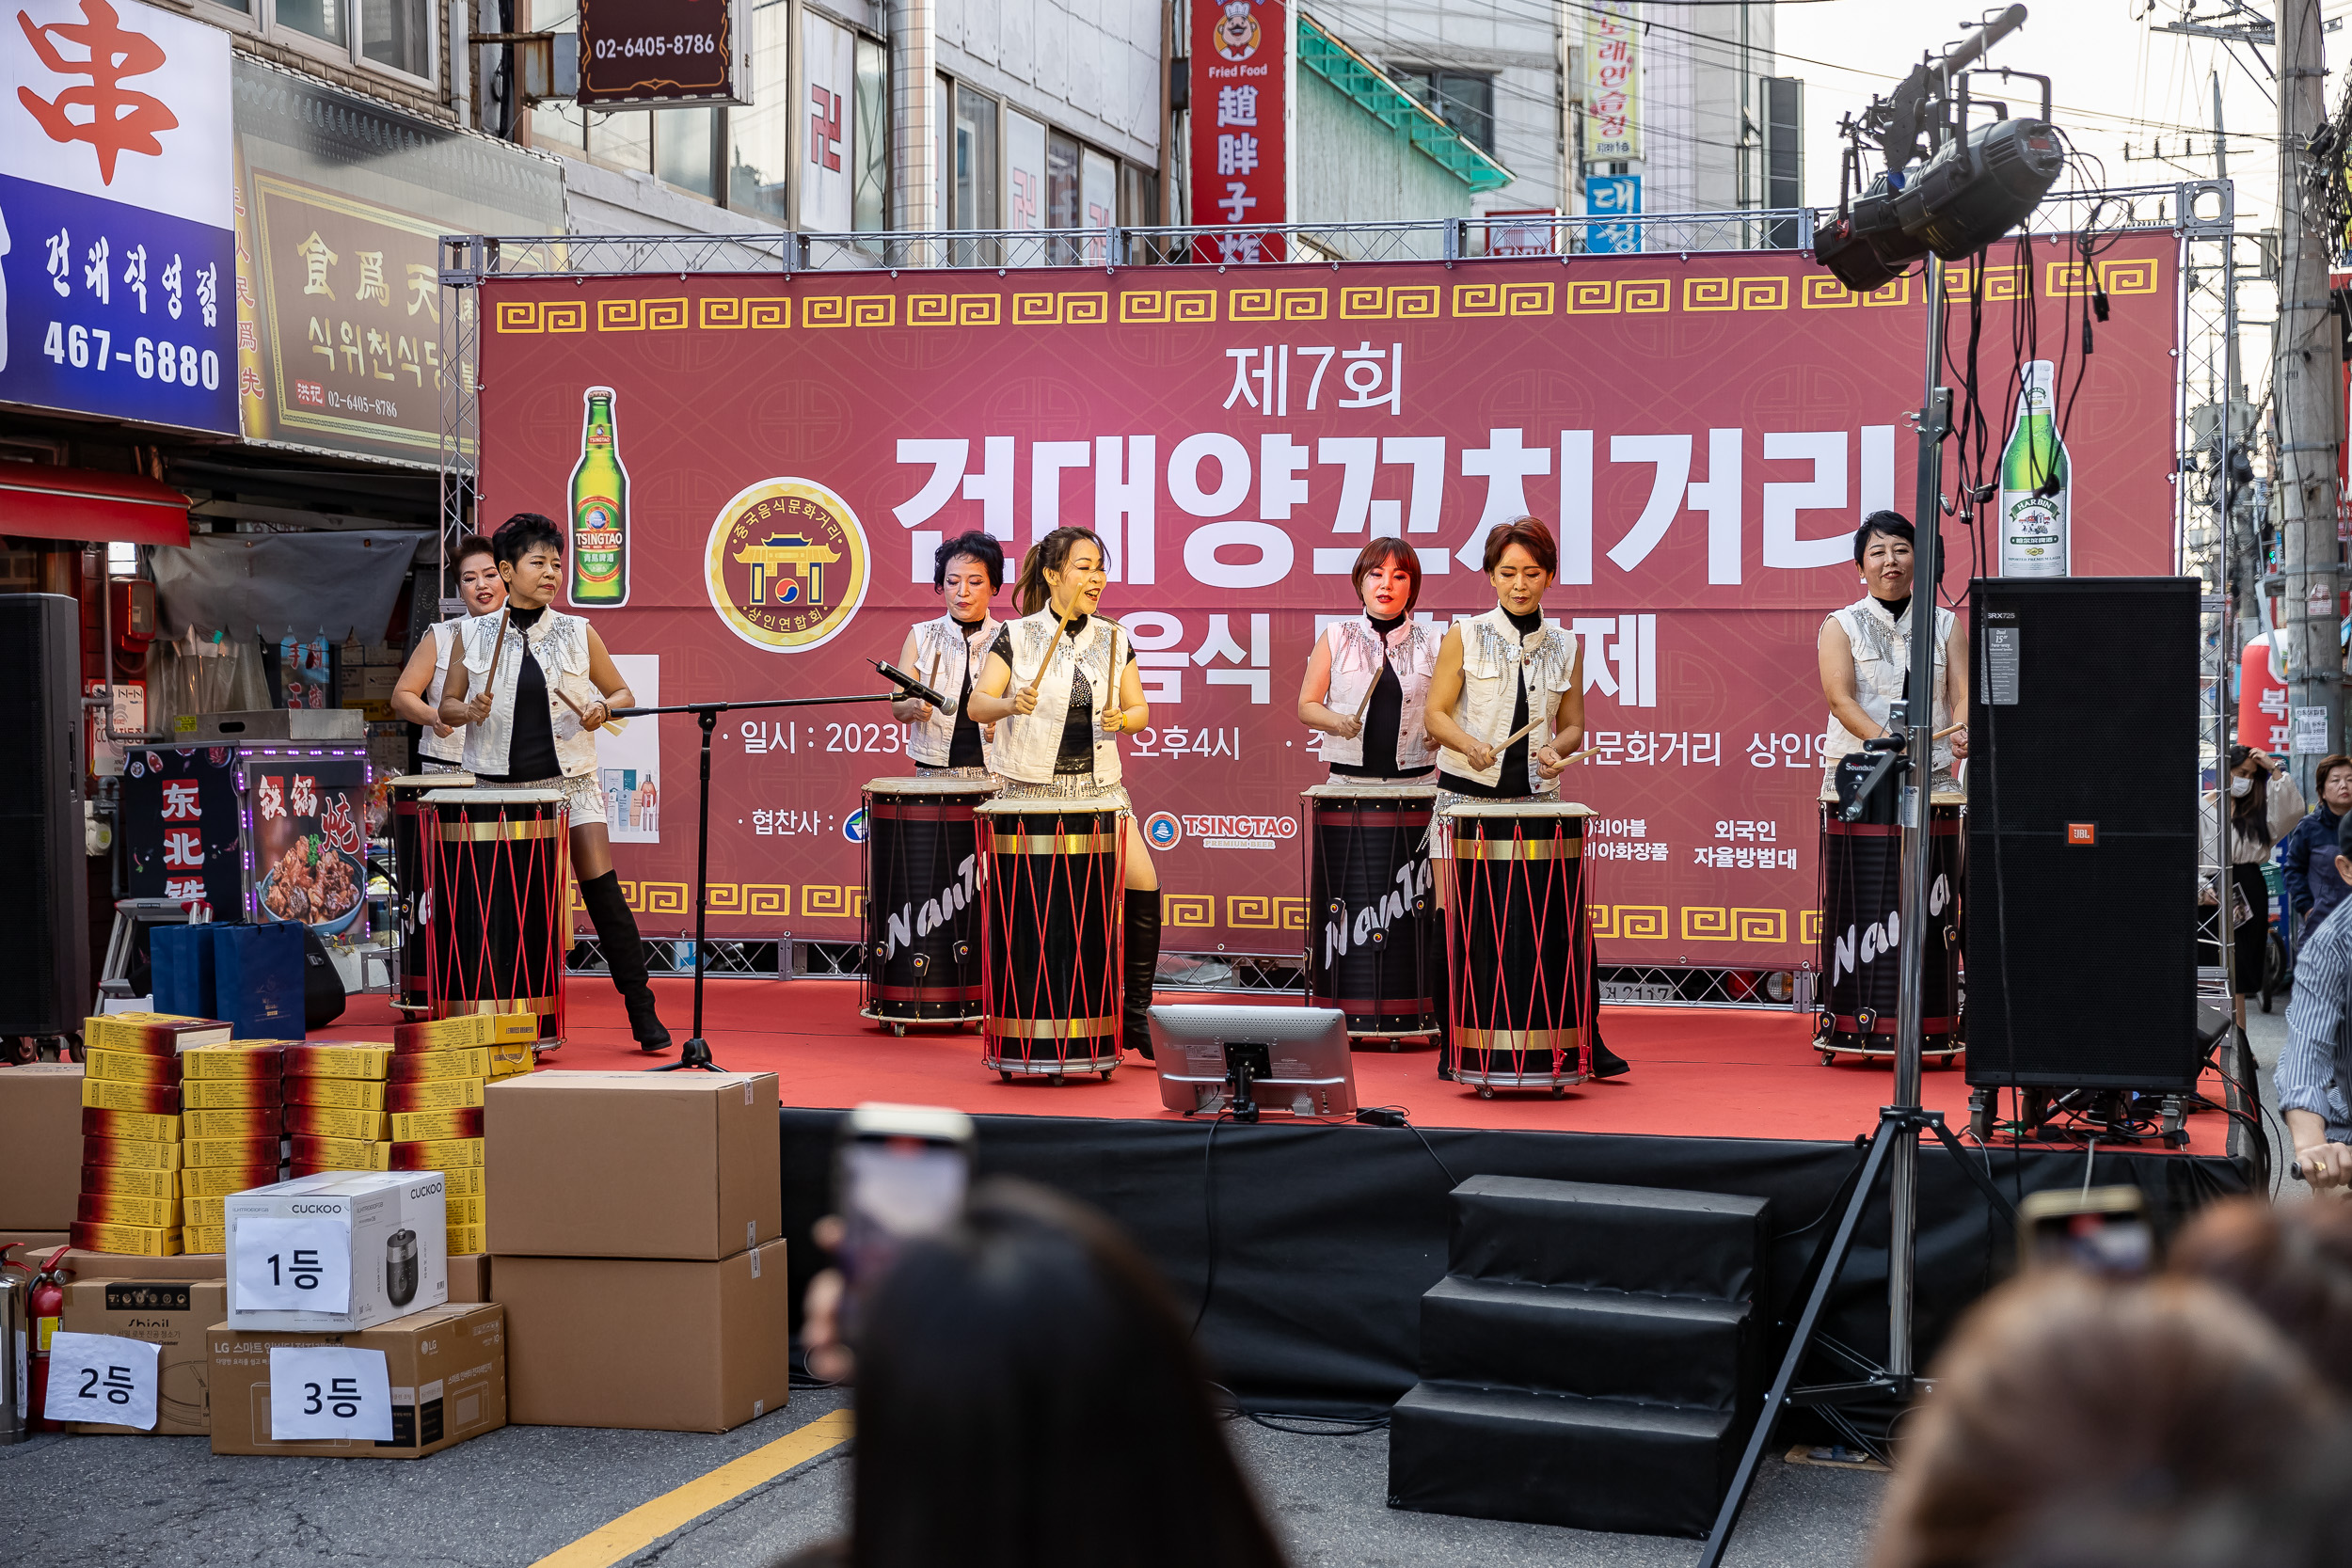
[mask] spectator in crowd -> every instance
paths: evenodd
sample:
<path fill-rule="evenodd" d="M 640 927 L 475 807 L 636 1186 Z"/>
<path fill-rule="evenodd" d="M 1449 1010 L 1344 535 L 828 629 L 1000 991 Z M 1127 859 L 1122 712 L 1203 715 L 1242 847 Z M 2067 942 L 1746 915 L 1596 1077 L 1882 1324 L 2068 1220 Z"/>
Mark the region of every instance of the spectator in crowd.
<path fill-rule="evenodd" d="M 2110 1284 L 2067 1268 L 2039 1270 L 1999 1288 L 1968 1315 L 1940 1357 L 1932 1391 L 1916 1415 L 1887 1494 L 1871 1559 L 1873 1568 L 1982 1568 L 2026 1549 L 2048 1516 L 2121 1510 L 2154 1526 L 2277 1480 L 2328 1436 L 2336 1411 L 2303 1358 L 2250 1307 L 2217 1287 L 2188 1278 Z"/>
<path fill-rule="evenodd" d="M 2227 872 L 2215 894 L 2234 944 L 2234 1022 L 2242 1033 L 2245 1022 L 2244 997 L 2261 992 L 2270 916 L 2269 894 L 2261 869 L 2278 841 L 2301 820 L 2305 805 L 2293 781 L 2267 753 L 2236 744 L 2230 749 L 2226 796 L 2220 803 L 2227 829 L 2226 853 L 2207 836 L 2204 850 L 2206 863 L 2225 864 Z"/>
<path fill-rule="evenodd" d="M 1283 1559 L 1227 1447 L 1184 1323 L 1151 1266 L 1102 1216 L 1041 1188 L 1000 1177 L 976 1185 L 963 1222 L 946 1234 L 911 1242 L 862 1298 L 855 1354 L 857 1438 L 850 1541 L 803 1553 L 796 1564 L 882 1568 L 1278 1568 Z M 837 1291 L 811 1289 L 810 1339 L 830 1340 Z"/>
<path fill-rule="evenodd" d="M 2306 936 L 2297 961 L 2294 992 L 2287 1013 L 2288 1040 L 2274 1069 L 2274 1085 L 2295 1158 L 2306 1180 L 2317 1191 L 2352 1186 L 2352 920 L 2324 923 Z M 2352 886 L 2352 816 L 2339 829 L 2336 872 Z"/>
<path fill-rule="evenodd" d="M 2338 754 L 2323 757 L 2314 769 L 2314 784 L 2320 800 L 2280 842 L 2277 852 L 2299 948 L 2301 940 L 2352 891 L 2335 870 L 2336 844 L 2341 822 L 2352 809 L 2352 756 Z"/>
<path fill-rule="evenodd" d="M 2253 1196 L 2208 1206 L 2172 1243 L 2168 1267 L 2173 1275 L 2201 1278 L 2232 1291 L 2253 1307 L 2306 1354 L 2318 1373 L 2333 1385 L 2339 1395 L 2352 1400 L 2352 1203 L 2329 1200 L 2278 1206 Z"/>

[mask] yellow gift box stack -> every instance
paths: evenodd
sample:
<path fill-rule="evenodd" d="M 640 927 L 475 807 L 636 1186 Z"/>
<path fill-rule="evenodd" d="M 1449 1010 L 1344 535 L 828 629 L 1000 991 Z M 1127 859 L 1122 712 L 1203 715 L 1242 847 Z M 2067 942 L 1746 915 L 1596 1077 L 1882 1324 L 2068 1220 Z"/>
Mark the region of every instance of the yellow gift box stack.
<path fill-rule="evenodd" d="M 194 1046 L 227 1038 L 231 1026 L 219 1021 L 144 1011 L 89 1017 L 83 1027 L 86 1055 L 82 1086 L 82 1179 L 70 1240 L 82 1251 L 170 1257 L 185 1250 L 183 1206 L 183 1052 Z"/>
<path fill-rule="evenodd" d="M 195 1048 L 183 1053 L 182 1118 L 186 1154 L 182 1182 L 188 1253 L 224 1253 L 227 1247 L 223 1205 L 229 1195 L 276 1183 L 281 1177 L 283 1065 L 290 1041 L 235 1040 Z"/>

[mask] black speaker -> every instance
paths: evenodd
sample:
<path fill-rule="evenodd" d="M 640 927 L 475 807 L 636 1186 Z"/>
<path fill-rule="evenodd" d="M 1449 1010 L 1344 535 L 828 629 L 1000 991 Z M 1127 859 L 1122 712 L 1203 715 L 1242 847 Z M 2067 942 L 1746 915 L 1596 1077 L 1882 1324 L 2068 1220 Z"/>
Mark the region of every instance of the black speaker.
<path fill-rule="evenodd" d="M 1972 582 L 1970 743 L 1966 895 L 1967 1080 L 1972 1085 L 2188 1091 L 2202 1061 L 2195 1023 L 2195 942 L 2199 850 L 2200 583 L 2192 578 L 1980 579 Z"/>
<path fill-rule="evenodd" d="M 305 1029 L 317 1030 L 332 1024 L 340 1018 L 347 1006 L 347 994 L 341 976 L 315 928 L 303 925 Z"/>
<path fill-rule="evenodd" d="M 0 900 L 0 1036 L 54 1036 L 78 1032 L 92 1004 L 83 816 L 84 788 L 79 669 L 79 602 L 69 595 L 0 594 L 0 736 L 7 736 L 7 763 L 0 767 L 0 867 L 6 867 L 10 885 Z"/>

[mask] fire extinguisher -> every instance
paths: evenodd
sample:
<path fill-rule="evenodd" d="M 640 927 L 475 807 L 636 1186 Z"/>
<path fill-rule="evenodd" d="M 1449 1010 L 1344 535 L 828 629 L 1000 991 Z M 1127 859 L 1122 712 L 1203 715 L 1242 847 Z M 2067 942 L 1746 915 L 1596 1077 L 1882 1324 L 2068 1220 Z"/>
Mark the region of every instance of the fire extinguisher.
<path fill-rule="evenodd" d="M 46 1418 L 44 1412 L 51 1338 L 60 1324 L 67 1275 L 60 1265 L 70 1247 L 60 1247 L 34 1274 L 27 1305 L 33 1331 L 27 1372 L 28 1430 L 50 1432 L 64 1430 L 63 1423 Z"/>
<path fill-rule="evenodd" d="M 0 1243 L 0 1447 L 22 1442 L 29 1435 L 27 1388 L 29 1329 L 26 1297 L 30 1265 L 14 1262 L 8 1257 L 22 1243 Z"/>

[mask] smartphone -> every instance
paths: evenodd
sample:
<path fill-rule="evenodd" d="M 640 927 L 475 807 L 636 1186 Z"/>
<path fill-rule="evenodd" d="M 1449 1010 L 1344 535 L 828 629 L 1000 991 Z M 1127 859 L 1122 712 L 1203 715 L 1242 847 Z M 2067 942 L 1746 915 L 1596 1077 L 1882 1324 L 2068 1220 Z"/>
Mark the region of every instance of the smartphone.
<path fill-rule="evenodd" d="M 2019 1206 L 2024 1267 L 2069 1266 L 2107 1277 L 2135 1277 L 2147 1274 L 2154 1261 L 2154 1238 L 2146 1215 L 2143 1196 L 2137 1186 L 2119 1185 L 2074 1190 L 2054 1189 L 2029 1194 Z"/>
<path fill-rule="evenodd" d="M 860 1289 L 882 1277 L 906 1242 L 942 1231 L 961 1214 L 970 1178 L 974 1135 L 972 1119 L 962 1112 L 938 1107 L 868 1103 L 854 1108 L 843 1122 L 836 1152 L 836 1211 L 844 1223 L 844 1238 L 837 1256 L 845 1279 L 844 1331 L 854 1332 Z"/>

